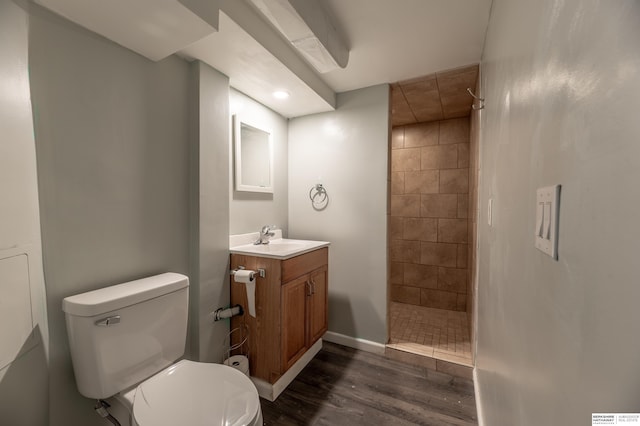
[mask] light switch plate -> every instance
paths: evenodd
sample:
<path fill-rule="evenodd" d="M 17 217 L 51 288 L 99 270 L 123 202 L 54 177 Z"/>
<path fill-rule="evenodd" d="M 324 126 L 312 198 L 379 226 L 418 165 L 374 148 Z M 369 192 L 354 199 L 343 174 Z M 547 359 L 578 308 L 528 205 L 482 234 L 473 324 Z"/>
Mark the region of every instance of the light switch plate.
<path fill-rule="evenodd" d="M 559 203 L 560 189 L 560 185 L 554 185 L 537 189 L 536 204 L 536 216 L 534 238 L 536 248 L 557 260 L 558 256 L 557 250 L 558 238 Z"/>

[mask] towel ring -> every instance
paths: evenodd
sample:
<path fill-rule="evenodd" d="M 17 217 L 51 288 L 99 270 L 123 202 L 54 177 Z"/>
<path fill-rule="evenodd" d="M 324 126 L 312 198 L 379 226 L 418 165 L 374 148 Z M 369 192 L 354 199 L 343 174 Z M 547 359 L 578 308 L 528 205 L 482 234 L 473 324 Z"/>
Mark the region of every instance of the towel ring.
<path fill-rule="evenodd" d="M 309 197 L 311 201 L 313 208 L 318 211 L 323 210 L 327 207 L 329 198 L 326 190 L 322 184 L 317 184 L 311 188 L 309 192 Z"/>

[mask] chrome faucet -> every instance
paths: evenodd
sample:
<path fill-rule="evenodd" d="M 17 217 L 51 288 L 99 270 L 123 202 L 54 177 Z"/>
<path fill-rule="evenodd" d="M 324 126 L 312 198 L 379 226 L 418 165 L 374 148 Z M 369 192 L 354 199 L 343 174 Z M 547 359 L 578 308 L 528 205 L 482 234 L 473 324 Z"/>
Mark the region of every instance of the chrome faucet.
<path fill-rule="evenodd" d="M 267 244 L 269 244 L 270 240 L 268 240 L 276 234 L 271 230 L 276 229 L 276 225 L 264 225 L 260 231 L 260 235 L 258 239 L 254 242 L 254 245 Z"/>

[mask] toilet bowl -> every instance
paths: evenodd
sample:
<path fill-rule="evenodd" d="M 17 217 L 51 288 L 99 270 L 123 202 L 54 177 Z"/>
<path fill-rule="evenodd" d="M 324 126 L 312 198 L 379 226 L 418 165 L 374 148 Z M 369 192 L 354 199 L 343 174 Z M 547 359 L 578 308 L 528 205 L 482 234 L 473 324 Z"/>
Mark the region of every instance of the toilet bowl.
<path fill-rule="evenodd" d="M 228 366 L 182 360 L 151 377 L 133 389 L 119 394 L 115 398 L 126 407 L 131 414 L 132 426 L 170 426 L 179 425 L 202 426 L 255 426 L 262 425 L 262 417 L 257 390 L 249 378 L 240 372 Z"/>
<path fill-rule="evenodd" d="M 184 353 L 188 316 L 188 278 L 182 274 L 167 273 L 64 298 L 63 304 L 76 383 L 81 394 L 92 399 L 115 399 L 127 410 L 133 426 L 253 426 L 262 424 L 262 417 L 257 389 L 248 377 L 233 368 L 224 365 L 183 360 L 176 362 Z"/>

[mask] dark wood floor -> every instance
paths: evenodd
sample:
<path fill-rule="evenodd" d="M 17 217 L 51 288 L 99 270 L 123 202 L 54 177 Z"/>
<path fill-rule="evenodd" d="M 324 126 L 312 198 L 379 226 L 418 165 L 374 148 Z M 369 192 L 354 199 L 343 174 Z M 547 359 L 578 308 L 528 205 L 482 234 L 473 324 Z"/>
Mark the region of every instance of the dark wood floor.
<path fill-rule="evenodd" d="M 424 368 L 407 365 L 373 354 L 325 342 L 324 347 L 274 403 L 261 399 L 264 421 L 264 425 L 373 425 L 438 425 L 478 425 L 474 394 L 473 382 Z"/>

